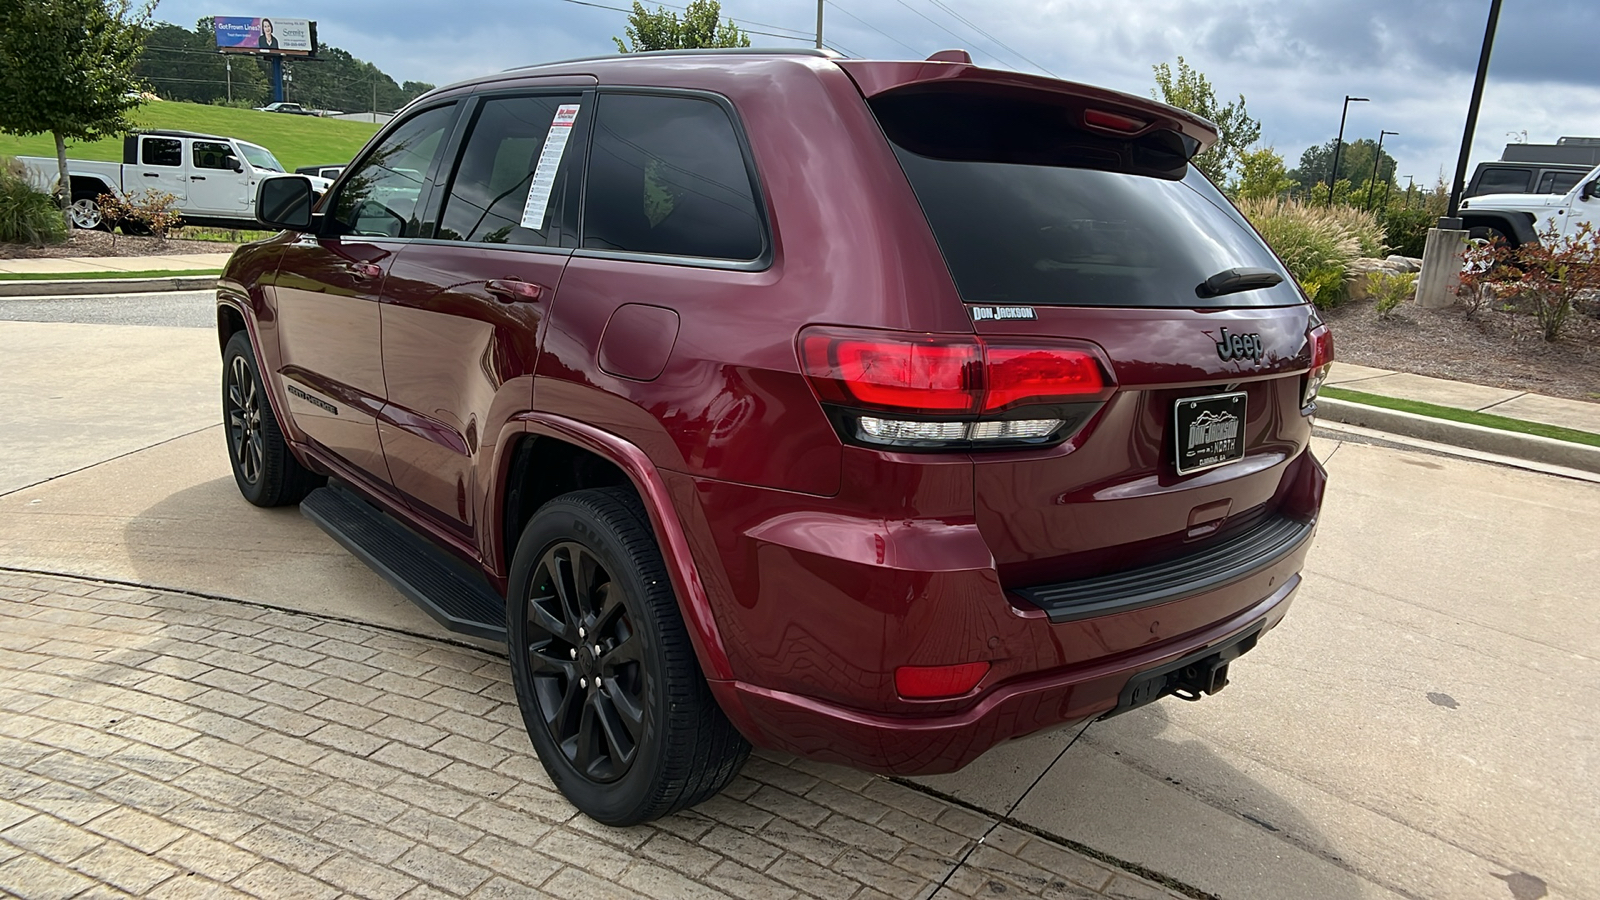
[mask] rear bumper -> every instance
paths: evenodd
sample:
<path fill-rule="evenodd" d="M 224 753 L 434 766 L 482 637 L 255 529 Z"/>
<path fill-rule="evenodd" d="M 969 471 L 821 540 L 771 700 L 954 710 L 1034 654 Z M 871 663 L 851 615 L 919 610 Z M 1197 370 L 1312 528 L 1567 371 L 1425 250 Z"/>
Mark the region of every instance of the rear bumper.
<path fill-rule="evenodd" d="M 1298 571 L 1304 548 L 1292 561 L 1293 573 L 1272 580 L 1280 585 L 1261 600 L 1225 619 L 1176 639 L 1081 665 L 1019 678 L 994 686 L 967 709 L 941 715 L 903 716 L 870 713 L 803 696 L 736 681 L 712 682 L 712 688 L 725 712 L 755 744 L 819 761 L 836 763 L 886 774 L 920 775 L 944 773 L 960 769 L 997 744 L 1046 729 L 1080 723 L 1115 710 L 1129 679 L 1253 631 L 1266 632 L 1282 619 L 1300 582 Z"/>

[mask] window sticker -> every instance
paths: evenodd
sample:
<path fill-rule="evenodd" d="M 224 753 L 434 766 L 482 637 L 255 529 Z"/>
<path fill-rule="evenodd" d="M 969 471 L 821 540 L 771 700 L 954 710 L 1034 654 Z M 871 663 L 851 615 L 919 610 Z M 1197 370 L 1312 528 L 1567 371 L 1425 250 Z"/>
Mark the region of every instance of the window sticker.
<path fill-rule="evenodd" d="M 543 230 L 548 206 L 556 178 L 580 104 L 563 104 L 558 107 L 536 166 L 520 222 L 521 227 L 537 230 Z"/>

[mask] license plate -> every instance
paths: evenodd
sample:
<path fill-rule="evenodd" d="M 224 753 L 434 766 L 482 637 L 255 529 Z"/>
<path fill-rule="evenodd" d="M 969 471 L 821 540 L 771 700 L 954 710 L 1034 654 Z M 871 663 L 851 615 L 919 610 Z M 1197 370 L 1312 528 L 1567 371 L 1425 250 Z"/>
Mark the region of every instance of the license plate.
<path fill-rule="evenodd" d="M 1246 394 L 1242 392 L 1179 399 L 1175 405 L 1174 416 L 1176 443 L 1176 469 L 1180 476 L 1241 460 L 1244 454 L 1244 431 L 1246 420 Z"/>

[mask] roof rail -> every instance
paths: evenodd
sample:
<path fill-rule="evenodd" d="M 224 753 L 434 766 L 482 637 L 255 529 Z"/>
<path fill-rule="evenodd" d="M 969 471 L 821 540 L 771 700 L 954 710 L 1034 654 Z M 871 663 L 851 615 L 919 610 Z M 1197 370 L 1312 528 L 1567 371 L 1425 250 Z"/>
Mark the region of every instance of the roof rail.
<path fill-rule="evenodd" d="M 778 48 L 742 47 L 738 48 L 709 48 L 664 50 L 609 54 L 552 61 L 513 67 L 503 70 L 509 72 L 558 65 L 605 60 L 609 61 L 670 56 L 697 56 L 701 55 L 730 56 L 795 56 L 834 59 L 842 56 L 834 51 L 811 48 Z"/>

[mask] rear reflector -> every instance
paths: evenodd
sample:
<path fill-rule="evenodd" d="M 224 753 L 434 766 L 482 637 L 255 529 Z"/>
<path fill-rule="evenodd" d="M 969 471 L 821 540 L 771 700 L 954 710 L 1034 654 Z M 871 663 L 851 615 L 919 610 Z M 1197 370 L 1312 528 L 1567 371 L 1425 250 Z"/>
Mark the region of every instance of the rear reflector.
<path fill-rule="evenodd" d="M 972 690 L 987 673 L 990 667 L 990 662 L 980 661 L 971 663 L 943 666 L 902 666 L 895 670 L 896 690 L 903 699 L 931 699 L 960 696 Z"/>

